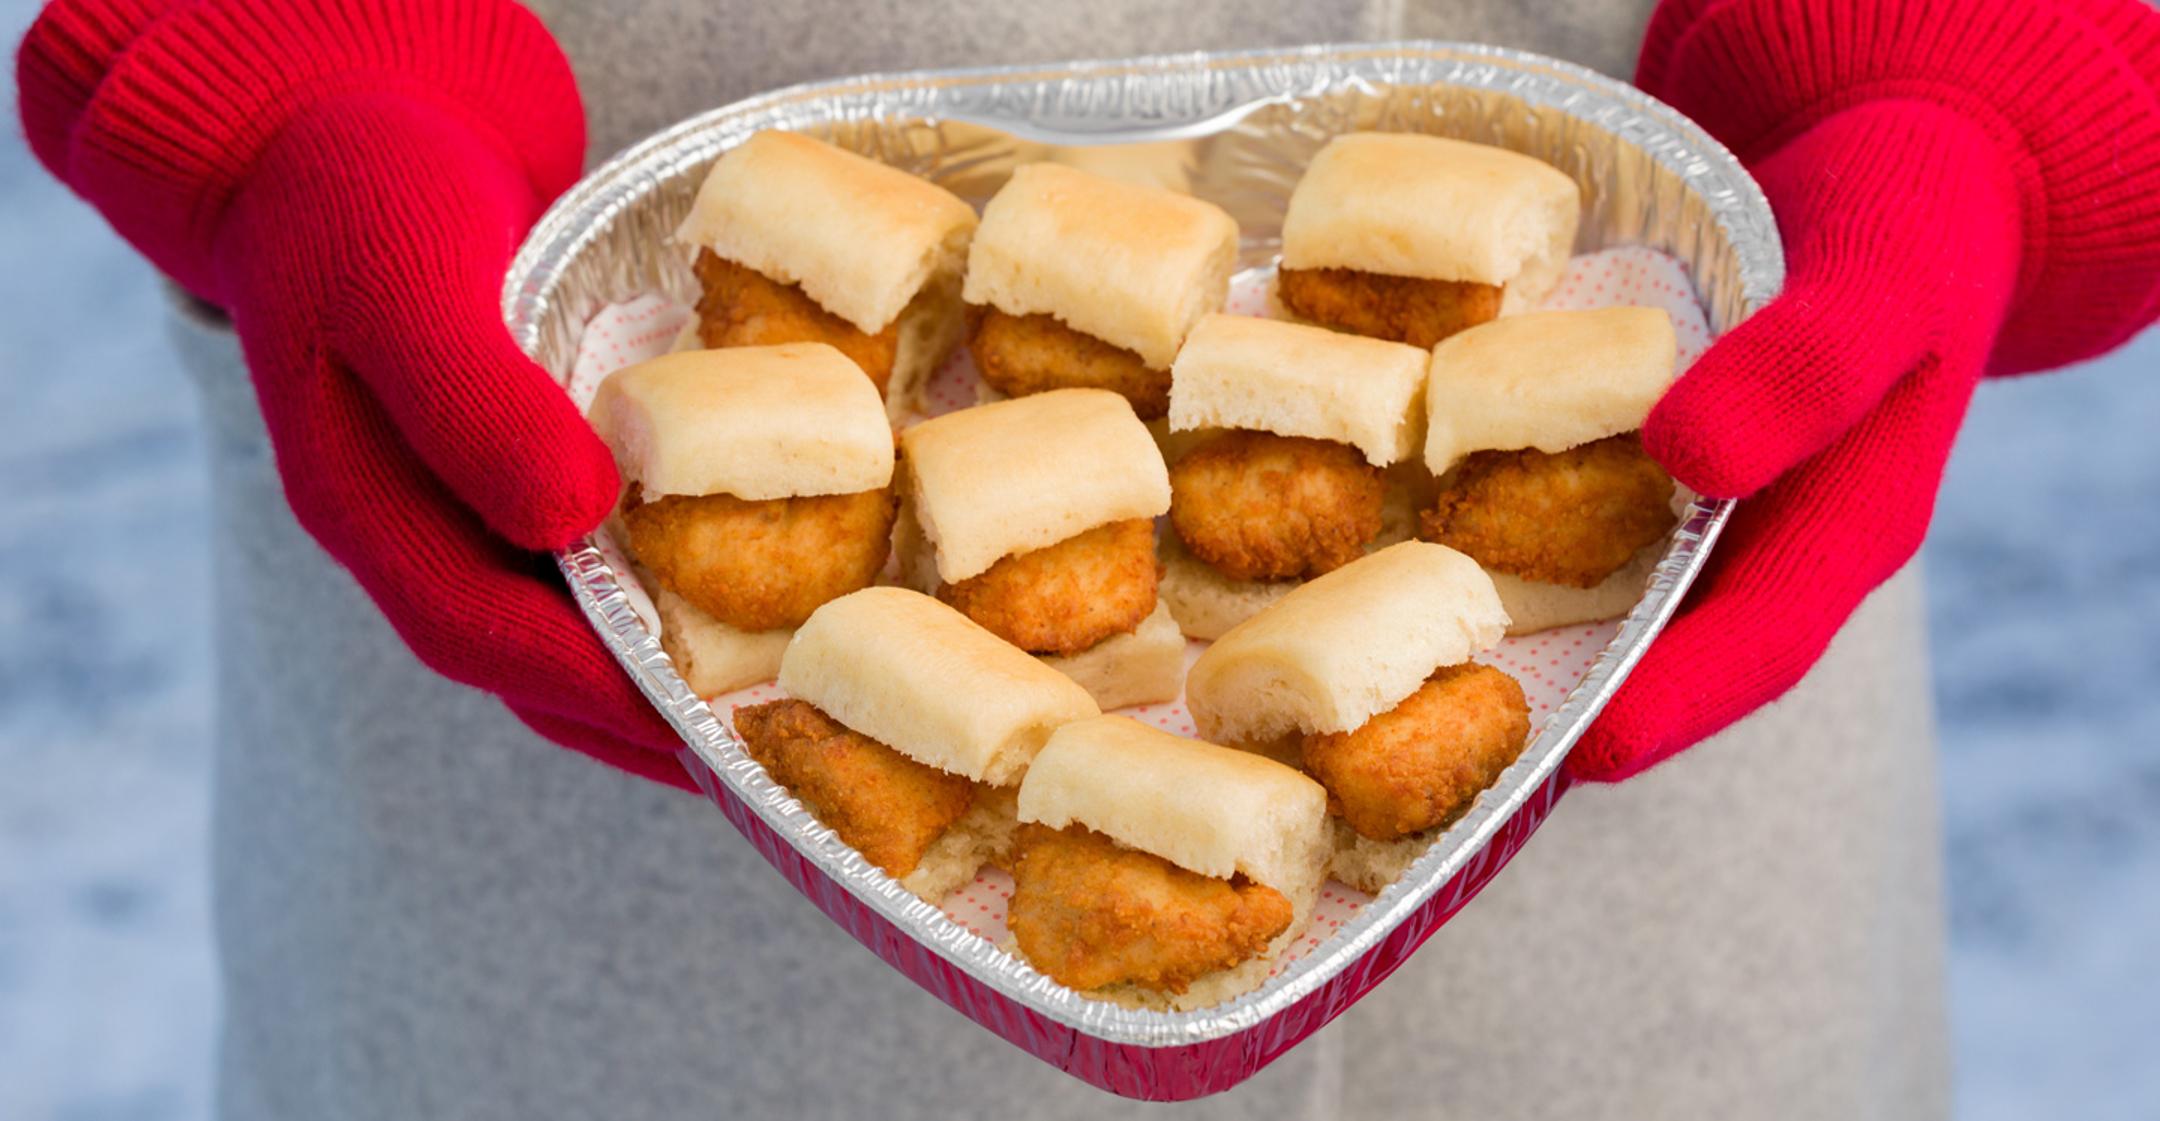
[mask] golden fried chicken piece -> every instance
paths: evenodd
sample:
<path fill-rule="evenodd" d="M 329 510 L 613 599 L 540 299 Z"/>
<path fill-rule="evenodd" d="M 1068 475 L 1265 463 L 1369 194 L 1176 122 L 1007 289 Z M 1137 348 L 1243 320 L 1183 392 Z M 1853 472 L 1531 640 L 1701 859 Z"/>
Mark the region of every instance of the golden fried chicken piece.
<path fill-rule="evenodd" d="M 821 342 L 834 346 L 861 367 L 883 395 L 891 378 L 898 350 L 897 321 L 875 335 L 867 334 L 825 309 L 795 285 L 778 282 L 749 267 L 717 256 L 708 249 L 700 251 L 693 268 L 704 292 L 697 306 L 700 342 L 707 348 L 770 345 L 799 342 Z"/>
<path fill-rule="evenodd" d="M 1365 838 L 1389 841 L 1452 821 L 1520 755 L 1530 731 L 1527 700 L 1515 679 L 1498 669 L 1473 663 L 1442 669 L 1395 708 L 1346 733 L 1308 734 L 1301 742 L 1302 765 L 1328 790 L 1329 808 Z"/>
<path fill-rule="evenodd" d="M 1383 477 L 1356 449 L 1336 442 L 1242 430 L 1222 432 L 1185 455 L 1171 469 L 1173 527 L 1189 551 L 1234 580 L 1265 581 L 1317 576 L 1355 560 L 1382 528 Z"/>
<path fill-rule="evenodd" d="M 1080 387 L 1109 389 L 1125 397 L 1143 421 L 1166 416 L 1171 378 L 1169 371 L 1150 368 L 1139 355 L 1069 327 L 1047 314 L 1014 316 L 990 307 L 970 306 L 968 349 L 985 383 L 1008 396 L 1018 397 L 1053 389 Z"/>
<path fill-rule="evenodd" d="M 1672 528 L 1677 519 L 1671 507 L 1674 480 L 1642 450 L 1638 434 L 1626 433 L 1550 455 L 1531 449 L 1473 454 L 1446 476 L 1435 508 L 1420 515 L 1420 537 L 1457 549 L 1491 568 L 1534 581 L 1584 588 L 1595 587 Z"/>
<path fill-rule="evenodd" d="M 846 728 L 804 700 L 785 699 L 735 709 L 732 721 L 750 756 L 810 810 L 812 814 L 870 861 L 897 879 L 914 871 L 927 849 L 973 806 L 976 784 L 969 779 L 918 762 L 873 739 Z"/>
<path fill-rule="evenodd" d="M 1134 630 L 1155 609 L 1158 574 L 1152 519 L 1112 522 L 1043 548 L 1005 557 L 977 576 L 939 588 L 938 596 L 999 637 L 1033 654 L 1069 654 L 1087 649 L 1108 638 Z"/>
<path fill-rule="evenodd" d="M 1286 310 L 1312 322 L 1356 334 L 1391 340 L 1429 349 L 1447 336 L 1499 317 L 1504 287 L 1485 284 L 1398 276 L 1342 268 L 1302 269 L 1279 269 L 1276 296 Z"/>
<path fill-rule="evenodd" d="M 1122 847 L 1103 835 L 1076 825 L 1062 830 L 1031 823 L 1020 829 L 1007 922 L 1021 951 L 1036 968 L 1066 986 L 1085 991 L 1123 982 L 1180 994 L 1197 978 L 1234 966 L 1262 952 L 1292 923 L 1293 907 L 1279 891 L 1243 879 L 1223 880 L 1194 873 L 1151 854 Z"/>
<path fill-rule="evenodd" d="M 798 626 L 824 602 L 871 585 L 885 564 L 897 504 L 889 488 L 846 494 L 751 501 L 724 494 L 697 497 L 670 496 L 642 503 L 634 492 L 622 511 L 630 553 L 663 583 L 694 606 L 739 631 L 759 631 Z"/>

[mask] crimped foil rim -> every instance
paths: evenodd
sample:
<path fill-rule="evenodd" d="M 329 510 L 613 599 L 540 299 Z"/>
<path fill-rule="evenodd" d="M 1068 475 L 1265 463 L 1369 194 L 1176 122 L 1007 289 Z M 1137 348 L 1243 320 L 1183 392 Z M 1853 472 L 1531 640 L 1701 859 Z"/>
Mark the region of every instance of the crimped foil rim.
<path fill-rule="evenodd" d="M 535 352 L 557 280 L 611 218 L 672 176 L 696 166 L 755 130 L 882 115 L 969 120 L 1020 136 L 1073 143 L 1165 138 L 1214 132 L 1262 104 L 1349 86 L 1449 85 L 1510 95 L 1590 123 L 1649 155 L 1699 195 L 1733 250 L 1738 267 L 1742 318 L 1760 308 L 1783 285 L 1783 260 L 1768 202 L 1735 158 L 1693 123 L 1640 91 L 1584 68 L 1527 52 L 1482 45 L 1423 41 L 1157 56 L 1133 59 L 887 74 L 790 87 L 697 115 L 625 150 L 589 174 L 542 217 L 515 258 L 504 286 L 504 315 L 521 348 Z M 704 702 L 691 693 L 627 603 L 615 574 L 588 538 L 557 557 L 574 594 L 607 644 L 694 751 L 746 807 L 856 899 L 992 990 L 1058 1023 L 1108 1042 L 1149 1047 L 1184 1046 L 1234 1036 L 1293 1006 L 1375 947 L 1478 856 L 1505 822 L 1546 784 L 1597 711 L 1611 698 L 1700 571 L 1734 504 L 1698 501 L 1691 506 L 1636 609 L 1517 762 L 1424 856 L 1315 952 L 1292 964 L 1260 988 L 1224 1005 L 1188 1012 L 1140 1011 L 1080 996 L 974 935 L 867 863 L 762 774 Z M 955 94 L 1038 90 L 1044 82 L 1086 90 L 1107 83 L 1161 87 L 1171 104 L 1162 122 L 1094 118 L 1082 113 L 1048 121 L 986 114 Z"/>

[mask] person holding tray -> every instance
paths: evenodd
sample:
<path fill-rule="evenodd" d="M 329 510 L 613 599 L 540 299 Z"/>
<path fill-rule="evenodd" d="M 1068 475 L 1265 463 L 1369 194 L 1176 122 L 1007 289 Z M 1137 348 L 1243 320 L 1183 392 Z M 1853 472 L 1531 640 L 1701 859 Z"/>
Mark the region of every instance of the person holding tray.
<path fill-rule="evenodd" d="M 221 684 L 214 868 L 224 999 L 219 1111 L 224 1118 L 841 1117 L 1939 1117 L 1947 1114 L 1939 832 L 1915 552 L 1967 400 L 1983 377 L 2051 369 L 2116 347 L 2160 313 L 2160 16 L 2139 0 L 1671 0 L 1651 5 L 1238 2 L 747 6 L 326 0 L 58 0 L 31 29 L 17 60 L 25 135 L 38 157 L 185 291 L 179 346 L 204 394 L 217 502 Z M 498 285 L 523 231 L 588 162 L 690 113 L 799 80 L 867 71 L 1410 36 L 1489 41 L 1583 61 L 1635 79 L 1737 151 L 1777 209 L 1790 267 L 1785 296 L 1720 340 L 1648 417 L 1642 445 L 1679 483 L 1709 496 L 1747 496 L 1689 601 L 1567 763 L 1581 790 L 1493 887 L 1343 1018 L 1234 1091 L 1170 1110 L 1106 1096 L 981 1033 L 855 944 L 768 868 L 687 785 L 674 734 L 609 657 L 541 555 L 593 529 L 619 497 L 608 450 L 500 325 Z"/>

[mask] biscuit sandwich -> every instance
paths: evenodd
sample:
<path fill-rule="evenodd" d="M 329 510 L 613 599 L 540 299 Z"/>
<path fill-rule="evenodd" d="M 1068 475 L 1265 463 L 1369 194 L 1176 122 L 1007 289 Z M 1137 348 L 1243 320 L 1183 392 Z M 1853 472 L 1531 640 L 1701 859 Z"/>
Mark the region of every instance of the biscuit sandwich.
<path fill-rule="evenodd" d="M 913 893 L 934 904 L 988 865 L 1005 863 L 1013 839 L 1015 786 L 1056 728 L 1100 712 L 1085 691 L 931 598 L 902 588 L 875 586 L 824 604 L 795 634 L 782 659 L 778 683 L 789 698 L 733 710 L 732 723 L 748 754 L 820 822 Z"/>
<path fill-rule="evenodd" d="M 1470 660 L 1500 640 L 1509 621 L 1490 580 L 1474 561 L 1452 550 L 1425 542 L 1402 542 L 1305 584 L 1216 641 L 1193 665 L 1185 695 L 1199 735 L 1298 765 L 1325 788 L 1336 841 L 1330 872 L 1351 887 L 1374 893 L 1392 882 L 1520 756 L 1530 733 L 1528 704 L 1518 683 L 1503 671 Z"/>
<path fill-rule="evenodd" d="M 1082 684 L 1105 709 L 1173 699 L 1180 689 L 1185 642 L 1159 595 L 1154 519 L 1170 507 L 1170 486 L 1160 452 L 1124 398 L 1104 389 L 1061 389 L 957 411 L 906 429 L 900 437 L 902 507 L 896 538 L 903 583 L 950 603 L 970 619 Z"/>
<path fill-rule="evenodd" d="M 696 336 L 707 348 L 822 341 L 847 354 L 875 384 L 895 422 L 917 409 L 927 377 L 957 347 L 964 331 L 960 281 L 977 218 L 972 208 L 952 193 L 904 171 L 799 134 L 765 130 L 720 156 L 709 172 L 675 238 L 697 250 L 693 265 L 702 293 L 697 305 Z"/>
<path fill-rule="evenodd" d="M 964 295 L 969 314 L 968 348 L 987 388 L 1012 398 L 1055 388 L 1090 387 L 1111 390 L 1126 398 L 1142 421 L 1160 418 L 1167 409 L 1171 362 L 1194 322 L 1223 305 L 1238 252 L 1236 223 L 1219 207 L 1173 190 L 1107 179 L 1072 167 L 1041 162 L 1020 167 L 989 202 L 969 253 Z"/>
<path fill-rule="evenodd" d="M 1274 282 L 1273 301 L 1296 318 L 1351 332 L 1429 348 L 1458 330 L 1539 305 L 1558 280 L 1570 255 L 1580 217 L 1580 192 L 1575 180 L 1543 161 L 1502 148 L 1427 135 L 1365 132 L 1338 136 L 1320 149 L 1294 189 L 1283 222 L 1281 263 Z"/>
<path fill-rule="evenodd" d="M 707 698 L 773 677 L 791 632 L 823 603 L 872 584 L 886 563 L 896 509 L 893 435 L 875 389 L 841 352 L 820 342 L 673 353 L 619 371 L 599 385 L 588 418 L 612 451 L 627 486 L 616 516 L 620 539 L 655 594 L 664 648 L 692 690 Z"/>
<path fill-rule="evenodd" d="M 1049 978 L 1093 996 L 1141 1007 L 1188 1009 L 1217 1004 L 1257 987 L 1312 920 L 1329 855 L 1324 792 L 1315 782 L 1287 767 L 1252 754 L 1165 733 L 1124 717 L 1106 716 L 1066 724 L 1053 733 L 1021 784 L 1017 804 L 1021 827 L 1012 862 L 1014 889 L 1006 919 L 1018 953 Z"/>
<path fill-rule="evenodd" d="M 1640 598 L 1686 496 L 1642 447 L 1638 429 L 1675 378 L 1676 338 L 1668 313 L 1654 308 L 1616 307 L 1591 310 L 1531 313 L 1481 325 L 1442 342 L 1432 353 L 1426 396 L 1428 420 L 1424 459 L 1437 481 L 1437 500 L 1420 517 L 1419 536 L 1461 550 L 1489 570 L 1517 634 L 1624 615 Z"/>
<path fill-rule="evenodd" d="M 1199 322 L 1174 363 L 1170 410 L 1171 533 L 1165 540 L 1162 595 L 1185 635 L 1206 640 L 1218 637 L 1304 580 L 1333 570 L 1377 547 L 1409 537 L 1424 486 L 1416 451 L 1422 442 L 1427 354 L 1414 347 L 1275 320 L 1215 314 Z"/>

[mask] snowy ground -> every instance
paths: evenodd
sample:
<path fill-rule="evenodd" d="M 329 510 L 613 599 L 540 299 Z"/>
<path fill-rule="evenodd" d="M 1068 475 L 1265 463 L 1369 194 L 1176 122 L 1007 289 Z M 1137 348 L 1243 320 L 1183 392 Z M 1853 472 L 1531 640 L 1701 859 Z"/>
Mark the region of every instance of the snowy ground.
<path fill-rule="evenodd" d="M 87 212 L 45 178 L 12 135 L 0 153 L 0 402 L 0 795 L 0 1118 L 159 1121 L 207 1117 L 216 1003 L 203 877 L 210 728 L 205 490 L 191 392 L 164 349 L 156 282 Z M 2160 733 L 2160 460 L 2160 332 L 2109 360 L 2067 375 L 1985 388 L 1950 473 L 1928 559 L 1944 749 L 1960 1111 L 1969 1121 L 2050 1116 L 2103 1119 L 2149 1117 L 2160 1101 L 2160 970 Z M 0 0 L 0 42 L 15 43 L 30 9 L 22 0 Z"/>

